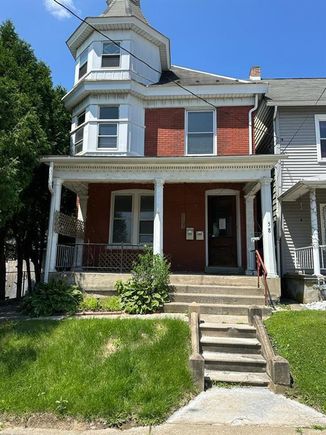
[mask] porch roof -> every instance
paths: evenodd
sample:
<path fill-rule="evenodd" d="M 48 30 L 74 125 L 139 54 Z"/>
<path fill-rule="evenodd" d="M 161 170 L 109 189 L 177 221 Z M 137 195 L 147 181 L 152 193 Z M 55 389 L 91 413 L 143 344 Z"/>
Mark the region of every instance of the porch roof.
<path fill-rule="evenodd" d="M 282 194 L 279 199 L 286 202 L 293 202 L 302 196 L 310 191 L 310 189 L 314 189 L 319 188 L 319 189 L 326 188 L 326 176 L 322 176 L 308 178 L 300 180 Z"/>

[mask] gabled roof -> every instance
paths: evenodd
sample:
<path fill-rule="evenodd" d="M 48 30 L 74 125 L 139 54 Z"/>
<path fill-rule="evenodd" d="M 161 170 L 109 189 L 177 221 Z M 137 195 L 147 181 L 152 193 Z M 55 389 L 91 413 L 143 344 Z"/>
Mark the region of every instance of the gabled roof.
<path fill-rule="evenodd" d="M 152 86 L 167 86 L 177 80 L 181 84 L 185 86 L 194 85 L 206 85 L 229 84 L 240 84 L 255 83 L 252 81 L 247 81 L 210 73 L 206 72 L 199 71 L 178 66 L 172 65 L 169 71 L 163 71 L 160 81 Z"/>
<path fill-rule="evenodd" d="M 148 23 L 144 16 L 141 9 L 140 4 L 140 0 L 107 0 L 108 6 L 107 10 L 101 15 L 107 17 L 127 17 L 134 16 L 146 23 Z"/>
<path fill-rule="evenodd" d="M 326 78 L 292 78 L 288 79 L 265 79 L 264 81 L 268 83 L 268 90 L 266 95 L 267 101 L 267 105 L 274 106 L 318 105 L 326 105 Z"/>

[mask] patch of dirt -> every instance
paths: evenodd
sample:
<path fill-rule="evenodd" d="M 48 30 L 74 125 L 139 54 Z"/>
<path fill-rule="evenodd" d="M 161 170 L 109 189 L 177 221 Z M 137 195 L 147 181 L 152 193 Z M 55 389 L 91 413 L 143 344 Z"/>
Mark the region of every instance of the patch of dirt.
<path fill-rule="evenodd" d="M 121 343 L 119 339 L 110 338 L 106 343 L 103 350 L 103 354 L 104 358 L 108 358 L 113 354 L 117 352 L 121 346 Z"/>

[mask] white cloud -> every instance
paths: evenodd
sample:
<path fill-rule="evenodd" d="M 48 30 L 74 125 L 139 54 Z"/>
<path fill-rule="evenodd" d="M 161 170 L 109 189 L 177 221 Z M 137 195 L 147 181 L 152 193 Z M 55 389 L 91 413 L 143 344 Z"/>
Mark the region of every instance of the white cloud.
<path fill-rule="evenodd" d="M 52 15 L 59 19 L 64 19 L 69 18 L 72 16 L 71 15 L 68 11 L 58 4 L 53 0 L 43 0 L 46 8 Z M 76 8 L 74 4 L 74 0 L 60 0 L 60 3 L 64 4 L 66 6 L 70 9 L 76 11 Z"/>

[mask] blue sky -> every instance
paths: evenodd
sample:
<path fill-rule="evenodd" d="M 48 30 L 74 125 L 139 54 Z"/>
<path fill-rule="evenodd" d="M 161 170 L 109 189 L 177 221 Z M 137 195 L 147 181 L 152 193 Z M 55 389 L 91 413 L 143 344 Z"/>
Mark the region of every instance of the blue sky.
<path fill-rule="evenodd" d="M 325 23 L 326 9 L 326 0 L 297 1 L 287 0 L 142 0 L 143 11 L 150 24 L 171 39 L 172 60 L 174 64 L 240 78 L 247 78 L 250 66 L 256 64 L 261 65 L 264 77 L 326 77 L 326 56 L 325 51 L 326 29 Z M 70 89 L 73 79 L 73 69 L 74 61 L 65 44 L 67 38 L 79 24 L 75 18 L 58 17 L 46 8 L 45 3 L 52 0 L 1 0 L 0 21 L 12 19 L 20 36 L 31 44 L 39 58 L 45 61 L 51 67 L 54 82 Z M 74 6 L 82 16 L 95 16 L 105 10 L 106 0 L 65 0 Z"/>

